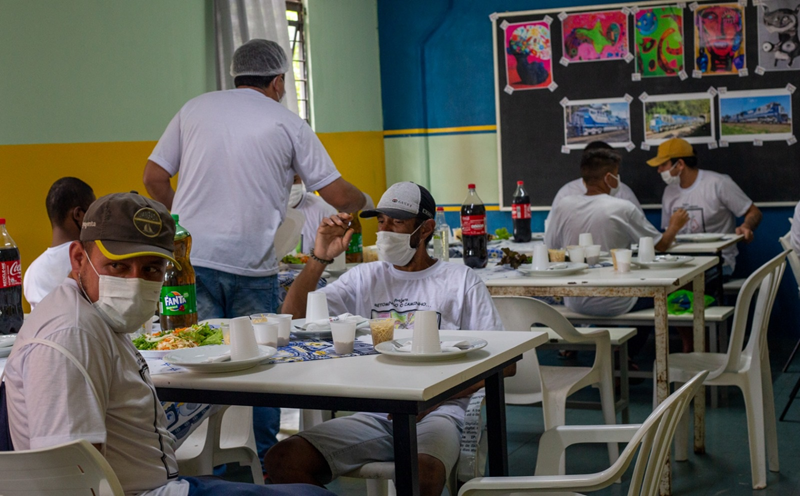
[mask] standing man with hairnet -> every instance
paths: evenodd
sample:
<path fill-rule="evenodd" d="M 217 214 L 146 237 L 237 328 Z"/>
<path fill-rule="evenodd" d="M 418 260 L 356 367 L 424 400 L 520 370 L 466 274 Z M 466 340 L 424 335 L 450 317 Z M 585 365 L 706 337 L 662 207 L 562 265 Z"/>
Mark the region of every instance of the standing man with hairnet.
<path fill-rule="evenodd" d="M 320 141 L 307 123 L 279 103 L 286 92 L 284 74 L 291 69 L 284 50 L 274 41 L 254 39 L 239 47 L 234 54 L 231 70 L 236 89 L 203 94 L 187 102 L 170 122 L 146 164 L 143 180 L 149 194 L 180 216 L 180 221 L 193 235 L 192 263 L 196 270 L 198 315 L 201 319 L 234 317 L 276 311 L 278 295 L 278 258 L 285 254 L 274 253 L 274 236 L 285 215 L 289 193 L 296 172 L 309 189 L 318 191 L 324 200 L 340 211 L 353 212 L 373 206 L 370 198 L 342 178 Z M 279 409 L 256 409 L 254 423 L 260 456 L 273 444 L 280 424 Z M 173 191 L 169 178 L 180 172 L 177 191 Z"/>

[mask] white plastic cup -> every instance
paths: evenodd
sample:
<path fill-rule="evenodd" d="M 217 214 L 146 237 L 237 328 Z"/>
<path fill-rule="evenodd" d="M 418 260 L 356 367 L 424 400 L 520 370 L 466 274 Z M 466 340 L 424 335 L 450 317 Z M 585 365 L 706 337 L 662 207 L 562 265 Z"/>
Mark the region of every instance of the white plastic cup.
<path fill-rule="evenodd" d="M 278 324 L 278 332 L 277 343 L 278 347 L 288 346 L 289 342 L 291 327 L 292 314 L 270 314 L 269 318 L 269 322 Z"/>
<path fill-rule="evenodd" d="M 318 291 L 308 292 L 307 298 L 306 315 L 306 321 L 310 322 L 329 318 L 329 314 L 326 295 L 322 292 Z"/>
<path fill-rule="evenodd" d="M 532 265 L 534 270 L 547 270 L 549 266 L 549 256 L 547 246 L 543 243 L 534 243 L 533 248 Z M 417 316 L 419 313 L 417 311 Z"/>
<path fill-rule="evenodd" d="M 356 323 L 352 321 L 336 321 L 331 323 L 331 330 L 334 343 L 334 350 L 339 355 L 349 354 L 353 353 L 356 327 Z"/>
<path fill-rule="evenodd" d="M 632 251 L 629 249 L 617 249 L 615 253 L 617 272 L 624 273 L 630 272 L 631 268 L 631 263 Z"/>
<path fill-rule="evenodd" d="M 593 242 L 593 238 L 591 233 L 583 233 L 579 234 L 579 241 L 578 245 L 581 246 L 589 246 L 594 244 Z"/>
<path fill-rule="evenodd" d="M 599 263 L 600 252 L 601 250 L 601 245 L 592 245 L 584 247 L 584 254 L 586 259 L 586 263 L 590 265 L 595 265 Z"/>
<path fill-rule="evenodd" d="M 654 239 L 651 237 L 643 237 L 639 239 L 638 250 L 638 257 L 639 261 L 644 262 L 652 262 L 655 260 Z"/>
<path fill-rule="evenodd" d="M 238 317 L 231 320 L 230 324 L 231 358 L 232 361 L 244 360 L 257 357 L 259 355 L 259 351 L 255 336 L 253 327 L 249 317 Z"/>
<path fill-rule="evenodd" d="M 347 254 L 343 253 L 333 259 L 333 263 L 328 266 L 328 270 L 340 272 L 346 270 L 346 255 Z"/>
<path fill-rule="evenodd" d="M 264 345 L 277 348 L 279 332 L 279 324 L 275 322 L 264 322 L 260 323 L 253 323 L 255 333 L 256 341 L 259 345 Z"/>
<path fill-rule="evenodd" d="M 569 253 L 570 261 L 576 263 L 583 263 L 585 256 L 585 251 L 582 246 L 572 245 L 567 248 Z"/>
<path fill-rule="evenodd" d="M 427 354 L 441 352 L 441 347 L 439 334 L 437 313 L 434 311 L 416 311 L 414 317 L 414 327 L 412 337 L 412 353 Z"/>

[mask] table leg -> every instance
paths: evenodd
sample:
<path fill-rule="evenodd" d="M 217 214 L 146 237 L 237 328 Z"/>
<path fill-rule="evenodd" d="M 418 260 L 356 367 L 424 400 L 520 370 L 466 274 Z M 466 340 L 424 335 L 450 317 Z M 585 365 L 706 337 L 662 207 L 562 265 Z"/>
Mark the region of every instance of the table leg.
<path fill-rule="evenodd" d="M 661 288 L 654 296 L 655 318 L 655 331 L 656 361 L 654 373 L 656 377 L 656 399 L 659 404 L 669 396 L 668 362 L 669 346 L 667 305 L 666 307 L 667 291 Z M 662 496 L 671 494 L 671 475 L 670 456 L 668 452 L 665 461 L 665 465 L 660 485 L 660 494 Z"/>
<path fill-rule="evenodd" d="M 397 495 L 419 496 L 419 480 L 416 423 L 416 415 L 393 414 L 394 453 L 395 457 L 395 484 Z"/>
<path fill-rule="evenodd" d="M 488 439 L 489 476 L 508 476 L 508 456 L 506 432 L 506 416 L 504 396 L 504 387 L 503 370 L 485 379 L 486 403 Z"/>
<path fill-rule="evenodd" d="M 705 283 L 704 274 L 700 273 L 693 281 L 693 295 L 694 339 L 694 350 L 698 352 L 705 352 L 705 324 L 704 315 L 705 305 L 704 301 L 705 289 Z M 694 452 L 700 454 L 705 452 L 705 447 L 704 443 L 705 431 L 704 421 L 705 415 L 705 386 L 698 389 L 694 399 Z"/>

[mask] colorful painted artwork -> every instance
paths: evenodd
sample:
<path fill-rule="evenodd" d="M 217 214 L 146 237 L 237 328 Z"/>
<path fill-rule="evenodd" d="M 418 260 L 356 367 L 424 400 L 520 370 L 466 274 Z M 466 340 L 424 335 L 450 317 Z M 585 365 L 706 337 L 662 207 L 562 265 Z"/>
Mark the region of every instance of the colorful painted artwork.
<path fill-rule="evenodd" d="M 675 7 L 661 7 L 639 10 L 635 15 L 634 47 L 635 51 L 636 71 L 644 78 L 650 77 L 677 76 L 684 68 L 684 49 L 683 8 Z"/>
<path fill-rule="evenodd" d="M 736 3 L 722 4 L 701 5 L 694 11 L 695 27 L 695 70 L 699 71 L 703 76 L 714 75 L 725 75 L 738 74 L 739 70 L 746 67 L 745 54 L 745 19 L 744 8 Z"/>
<path fill-rule="evenodd" d="M 551 53 L 552 55 L 550 28 L 546 22 L 541 21 L 508 25 L 506 29 L 506 67 L 507 85 L 518 90 L 547 88 L 553 81 Z"/>
<path fill-rule="evenodd" d="M 582 149 L 590 142 L 598 140 L 604 141 L 613 147 L 626 147 L 631 141 L 629 103 L 623 98 L 612 98 L 614 99 L 570 101 L 564 108 L 565 145 L 571 149 Z"/>
<path fill-rule="evenodd" d="M 800 70 L 800 37 L 798 37 L 798 24 L 800 24 L 800 0 L 761 0 L 758 11 L 759 65 L 766 71 Z"/>
<path fill-rule="evenodd" d="M 793 132 L 791 95 L 786 88 L 780 89 L 740 91 L 731 91 L 719 95 L 720 115 L 720 140 L 730 142 L 751 142 L 756 140 L 765 141 L 785 140 L 793 137 Z"/>
<path fill-rule="evenodd" d="M 627 14 L 621 11 L 605 11 L 569 15 L 562 22 L 563 44 L 563 56 L 571 63 L 576 62 L 617 60 L 624 59 L 629 52 L 628 45 L 628 35 Z"/>
<path fill-rule="evenodd" d="M 691 143 L 707 143 L 715 141 L 715 117 L 713 101 L 714 97 L 708 93 L 688 93 L 690 94 L 648 95 L 643 103 L 645 119 L 644 125 L 645 137 L 645 143 L 652 145 L 658 145 L 671 138 L 682 138 Z"/>

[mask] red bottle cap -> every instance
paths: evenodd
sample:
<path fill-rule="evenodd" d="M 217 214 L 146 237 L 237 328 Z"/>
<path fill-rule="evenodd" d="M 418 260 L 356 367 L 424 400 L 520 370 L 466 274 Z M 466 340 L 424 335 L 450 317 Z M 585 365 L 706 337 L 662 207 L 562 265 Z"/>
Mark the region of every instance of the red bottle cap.
<path fill-rule="evenodd" d="M 0 218 L 0 225 L 4 225 L 6 222 L 5 218 Z"/>
<path fill-rule="evenodd" d="M 444 208 L 440 206 L 441 207 L 437 207 L 436 210 L 439 211 L 443 211 L 444 209 Z"/>
<path fill-rule="evenodd" d="M 468 184 L 468 189 L 475 189 L 475 184 Z"/>
<path fill-rule="evenodd" d="M 523 181 L 519 180 L 521 181 L 517 181 L 517 185 L 521 186 L 523 185 Z"/>

